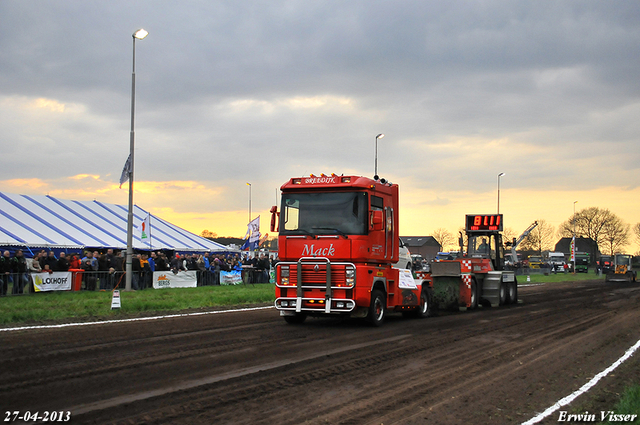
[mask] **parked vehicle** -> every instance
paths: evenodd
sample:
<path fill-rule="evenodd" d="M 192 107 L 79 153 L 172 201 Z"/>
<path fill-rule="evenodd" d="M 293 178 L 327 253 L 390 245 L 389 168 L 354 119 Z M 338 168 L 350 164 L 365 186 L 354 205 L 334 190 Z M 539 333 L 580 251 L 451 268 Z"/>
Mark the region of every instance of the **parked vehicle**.
<path fill-rule="evenodd" d="M 605 282 L 618 281 L 635 282 L 637 278 L 637 272 L 634 268 L 634 263 L 632 255 L 620 254 L 615 254 L 612 269 L 606 274 Z"/>
<path fill-rule="evenodd" d="M 547 255 L 547 259 L 548 263 L 553 271 L 558 272 L 564 272 L 566 263 L 564 253 L 560 252 L 549 252 Z"/>
<path fill-rule="evenodd" d="M 612 269 L 612 257 L 608 255 L 601 255 L 600 258 L 597 263 L 598 266 L 604 275 L 608 274 Z"/>
<path fill-rule="evenodd" d="M 533 255 L 528 257 L 528 262 L 529 268 L 534 269 L 538 269 L 542 268 L 543 264 L 543 260 L 541 256 Z"/>
<path fill-rule="evenodd" d="M 401 238 L 399 238 L 399 254 L 398 261 L 392 266 L 401 269 L 405 269 L 412 270 L 412 261 L 411 254 L 407 246 Z"/>
<path fill-rule="evenodd" d="M 589 253 L 581 252 L 576 252 L 575 257 L 575 271 L 576 273 L 581 272 L 587 273 L 589 268 L 590 258 Z"/>

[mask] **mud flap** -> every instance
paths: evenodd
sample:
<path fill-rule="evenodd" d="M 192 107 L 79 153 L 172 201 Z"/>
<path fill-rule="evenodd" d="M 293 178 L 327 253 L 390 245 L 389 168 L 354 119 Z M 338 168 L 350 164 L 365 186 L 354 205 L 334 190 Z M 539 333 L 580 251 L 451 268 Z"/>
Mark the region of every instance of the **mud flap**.
<path fill-rule="evenodd" d="M 502 272 L 498 271 L 489 271 L 484 279 L 483 288 L 482 294 L 480 294 L 480 298 L 486 300 L 491 303 L 491 307 L 497 307 L 500 303 L 500 290 L 502 283 Z"/>

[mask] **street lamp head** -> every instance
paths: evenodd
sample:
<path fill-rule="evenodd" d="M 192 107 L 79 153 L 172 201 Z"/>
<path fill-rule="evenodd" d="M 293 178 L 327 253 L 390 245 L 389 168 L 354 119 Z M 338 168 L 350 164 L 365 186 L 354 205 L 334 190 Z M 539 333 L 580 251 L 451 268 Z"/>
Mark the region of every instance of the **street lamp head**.
<path fill-rule="evenodd" d="M 138 29 L 137 31 L 133 33 L 133 37 L 141 40 L 145 38 L 148 34 L 148 33 L 146 30 L 142 29 Z"/>
<path fill-rule="evenodd" d="M 376 138 L 376 139 L 380 139 L 384 137 L 384 134 L 381 133 L 377 135 Z"/>
<path fill-rule="evenodd" d="M 505 174 L 506 173 L 502 172 L 498 174 L 498 177 L 504 176 Z"/>

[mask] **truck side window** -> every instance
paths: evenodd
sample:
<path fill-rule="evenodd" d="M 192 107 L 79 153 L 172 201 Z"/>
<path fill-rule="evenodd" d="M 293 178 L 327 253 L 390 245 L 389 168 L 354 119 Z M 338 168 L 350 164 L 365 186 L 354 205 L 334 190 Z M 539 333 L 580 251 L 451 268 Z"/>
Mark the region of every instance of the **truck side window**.
<path fill-rule="evenodd" d="M 371 195 L 371 206 L 372 210 L 383 210 L 384 206 L 383 198 L 373 195 Z"/>
<path fill-rule="evenodd" d="M 283 225 L 285 230 L 294 230 L 298 229 L 299 225 L 299 201 L 296 200 L 286 199 L 284 203 L 284 216 Z"/>

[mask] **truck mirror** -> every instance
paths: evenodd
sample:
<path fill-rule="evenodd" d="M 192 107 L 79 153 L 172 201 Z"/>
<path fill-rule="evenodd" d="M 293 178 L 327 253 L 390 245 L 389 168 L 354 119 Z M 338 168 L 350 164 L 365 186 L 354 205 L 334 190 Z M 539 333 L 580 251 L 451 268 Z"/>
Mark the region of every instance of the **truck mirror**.
<path fill-rule="evenodd" d="M 277 211 L 277 206 L 272 206 L 271 211 L 270 209 L 271 214 L 271 218 L 270 229 L 271 232 L 275 232 L 277 227 L 277 216 L 279 216 L 279 214 Z"/>
<path fill-rule="evenodd" d="M 385 230 L 384 229 L 384 218 L 383 211 L 381 210 L 375 210 L 371 212 L 371 229 L 375 231 Z"/>

